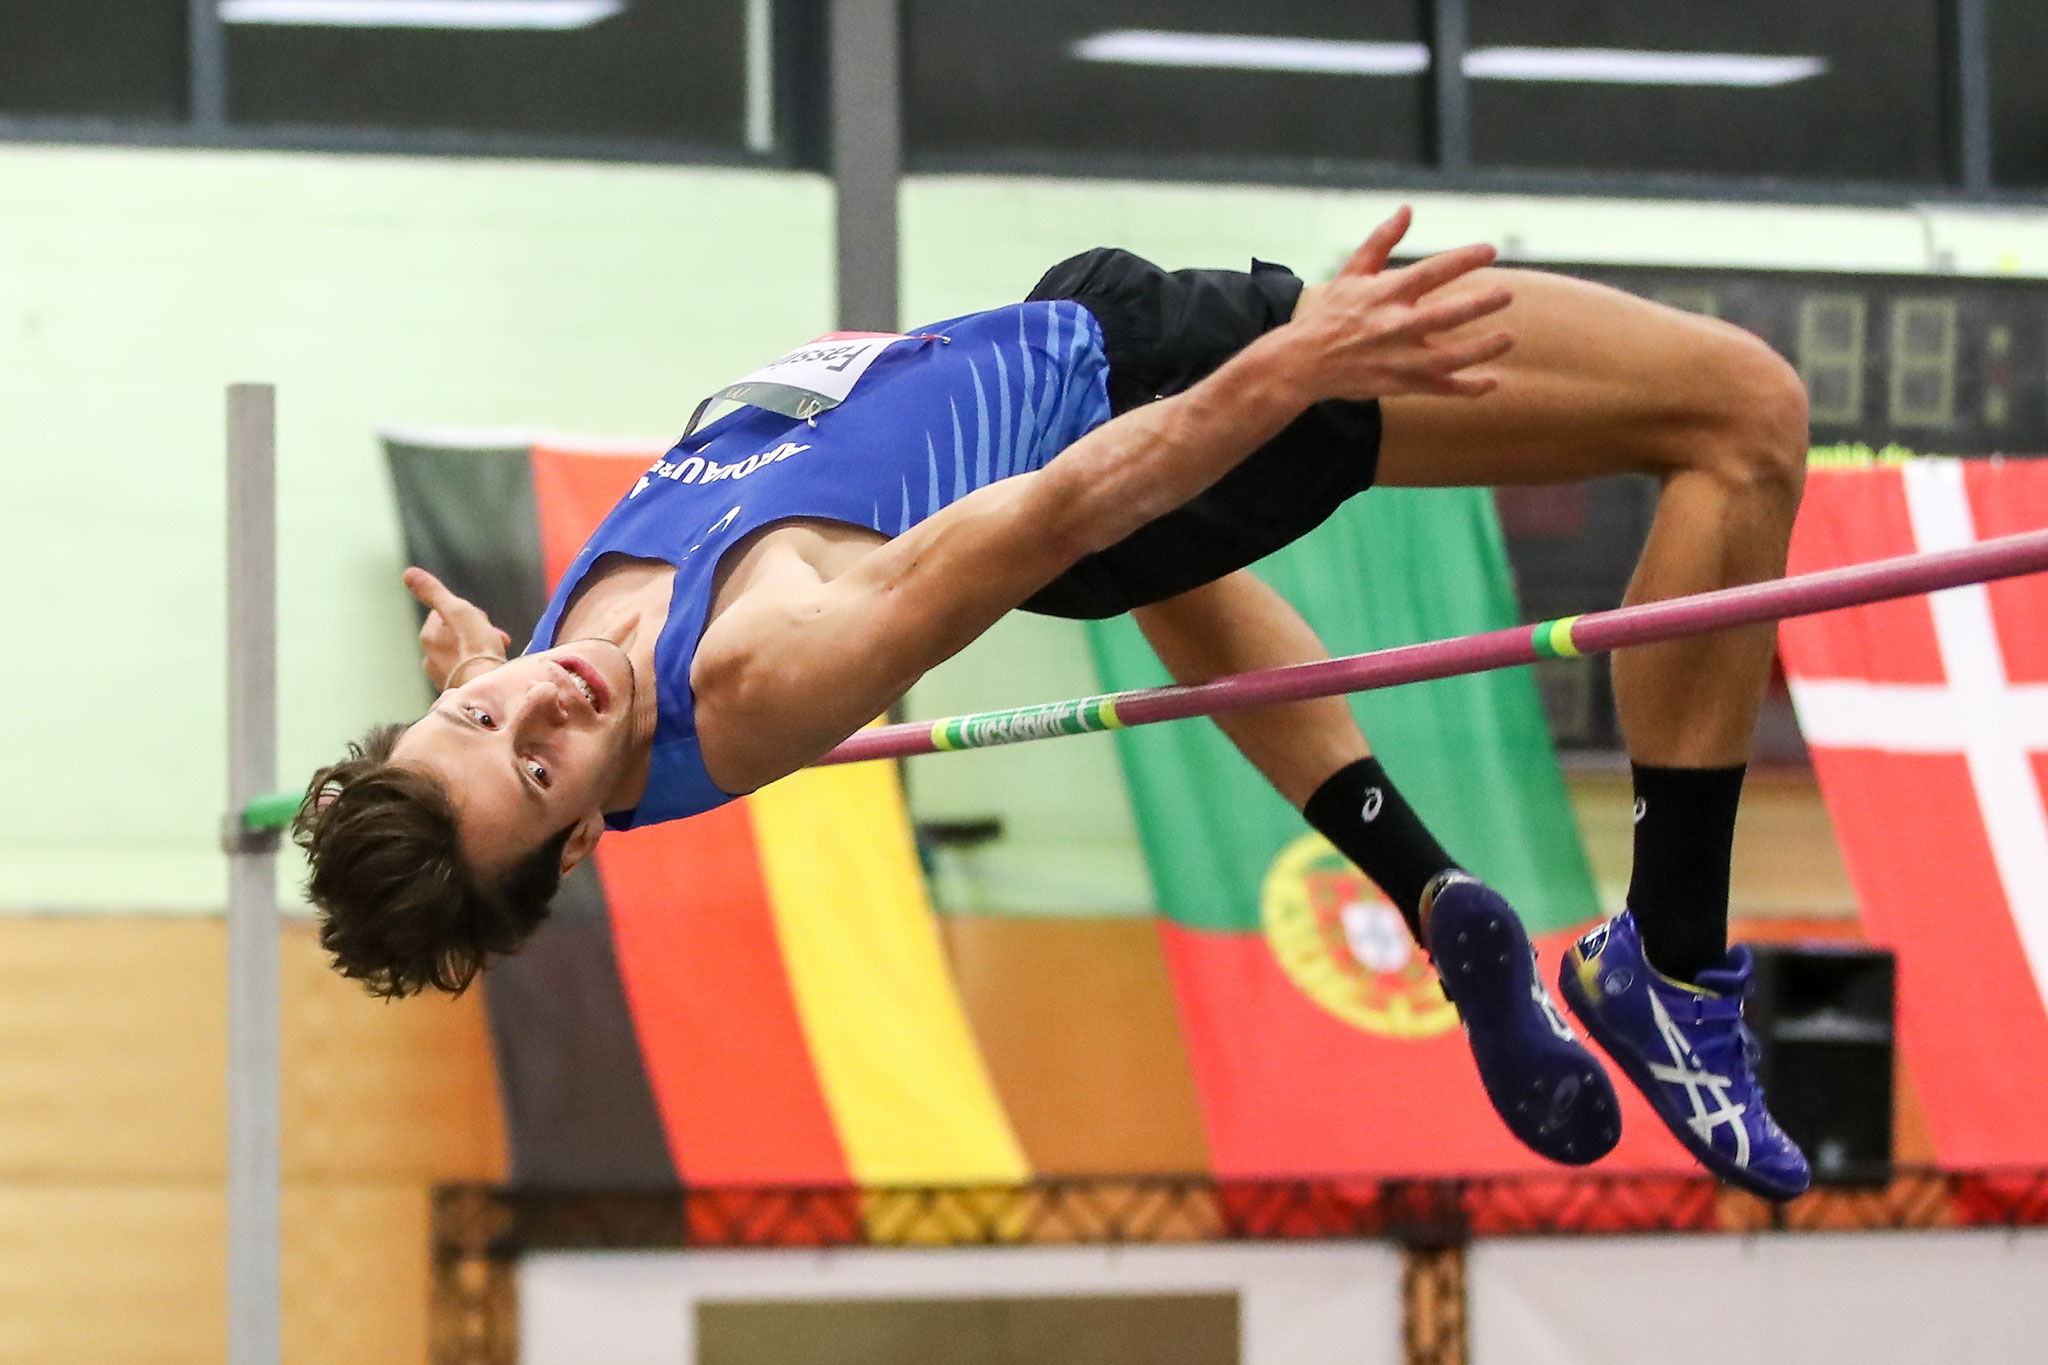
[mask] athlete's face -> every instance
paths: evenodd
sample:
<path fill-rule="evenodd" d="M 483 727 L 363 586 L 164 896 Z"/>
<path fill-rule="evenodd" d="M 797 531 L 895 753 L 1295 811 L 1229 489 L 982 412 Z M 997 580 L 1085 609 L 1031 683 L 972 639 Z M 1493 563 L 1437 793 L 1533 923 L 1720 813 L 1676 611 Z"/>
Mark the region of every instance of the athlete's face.
<path fill-rule="evenodd" d="M 393 751 L 392 761 L 427 772 L 445 785 L 457 810 L 465 856 L 483 879 L 493 880 L 566 827 L 576 826 L 565 851 L 565 869 L 586 856 L 602 831 L 602 812 L 630 761 L 636 678 L 625 652 L 606 640 L 583 640 L 513 660 L 441 695 L 429 712 L 406 732 Z"/>

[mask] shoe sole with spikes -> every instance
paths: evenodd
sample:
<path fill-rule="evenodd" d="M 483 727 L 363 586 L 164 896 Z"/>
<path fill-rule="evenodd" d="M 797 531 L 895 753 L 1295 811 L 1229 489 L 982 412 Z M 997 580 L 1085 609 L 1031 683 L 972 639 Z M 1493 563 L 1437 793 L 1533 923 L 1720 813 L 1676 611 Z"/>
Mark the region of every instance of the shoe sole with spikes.
<path fill-rule="evenodd" d="M 1532 946 L 1514 910 L 1498 893 L 1472 877 L 1454 874 L 1434 885 L 1426 923 L 1430 951 L 1444 989 L 1457 1006 L 1486 1094 L 1501 1119 L 1518 1140 L 1544 1158 L 1566 1165 L 1586 1165 L 1609 1153 L 1618 1141 L 1622 1124 L 1615 1091 L 1602 1066 L 1576 1036 L 1542 980 Z"/>

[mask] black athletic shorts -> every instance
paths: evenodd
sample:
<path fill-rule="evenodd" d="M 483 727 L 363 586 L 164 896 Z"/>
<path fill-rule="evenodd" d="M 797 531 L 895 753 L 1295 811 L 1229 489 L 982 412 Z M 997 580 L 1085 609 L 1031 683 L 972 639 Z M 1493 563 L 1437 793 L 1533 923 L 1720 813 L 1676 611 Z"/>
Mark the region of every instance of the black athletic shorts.
<path fill-rule="evenodd" d="M 1225 576 L 1300 538 L 1374 481 L 1381 431 L 1378 402 L 1329 401 L 1315 405 L 1202 494 L 1104 550 L 1087 557 L 1021 605 L 1028 611 L 1060 617 L 1100 619 L 1168 598 Z M 1303 282 L 1284 267 L 1254 260 L 1251 271 L 1189 270 L 1167 272 L 1124 250 L 1098 248 L 1055 265 L 1029 294 L 1030 300 L 1069 299 L 1086 306 L 1102 328 L 1109 367 L 1108 393 L 1115 415 L 1188 388 L 1256 338 L 1290 319 Z"/>

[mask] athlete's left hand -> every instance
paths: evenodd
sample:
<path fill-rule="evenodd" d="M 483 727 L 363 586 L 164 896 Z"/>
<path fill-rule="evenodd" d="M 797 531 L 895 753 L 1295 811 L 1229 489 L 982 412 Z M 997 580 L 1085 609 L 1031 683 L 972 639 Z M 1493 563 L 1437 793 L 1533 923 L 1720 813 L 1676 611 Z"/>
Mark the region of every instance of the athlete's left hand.
<path fill-rule="evenodd" d="M 1290 369 L 1310 385 L 1311 398 L 1376 398 L 1408 394 L 1477 397 L 1493 390 L 1496 380 L 1477 368 L 1505 354 L 1513 342 L 1507 330 L 1480 331 L 1475 325 L 1507 308 L 1512 296 L 1498 277 L 1476 276 L 1496 258 L 1491 246 L 1476 244 L 1432 255 L 1407 266 L 1388 270 L 1387 262 L 1409 227 L 1411 216 L 1405 206 L 1372 232 L 1329 283 L 1304 292 L 1290 327 L 1298 352 Z"/>
<path fill-rule="evenodd" d="M 406 588 L 430 612 L 419 634 L 425 672 L 437 691 L 458 685 L 504 662 L 511 642 L 508 633 L 494 626 L 481 608 L 452 592 L 437 577 L 420 567 L 409 567 L 402 576 Z"/>

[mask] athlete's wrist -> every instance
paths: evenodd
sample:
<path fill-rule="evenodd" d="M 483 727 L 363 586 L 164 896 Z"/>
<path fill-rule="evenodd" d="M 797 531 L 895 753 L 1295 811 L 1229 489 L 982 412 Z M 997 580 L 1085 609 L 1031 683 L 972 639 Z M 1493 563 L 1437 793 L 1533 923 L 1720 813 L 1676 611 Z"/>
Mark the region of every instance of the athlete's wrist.
<path fill-rule="evenodd" d="M 1228 369 L 1227 391 L 1247 406 L 1275 409 L 1291 417 L 1330 395 L 1317 390 L 1318 358 L 1313 337 L 1296 323 L 1289 323 L 1262 334 L 1218 370 L 1219 377 Z"/>

